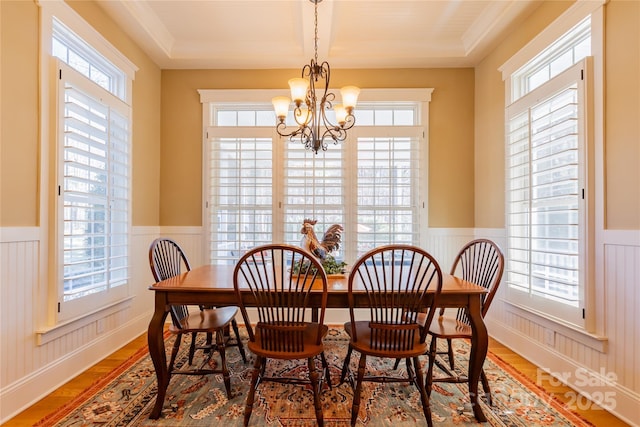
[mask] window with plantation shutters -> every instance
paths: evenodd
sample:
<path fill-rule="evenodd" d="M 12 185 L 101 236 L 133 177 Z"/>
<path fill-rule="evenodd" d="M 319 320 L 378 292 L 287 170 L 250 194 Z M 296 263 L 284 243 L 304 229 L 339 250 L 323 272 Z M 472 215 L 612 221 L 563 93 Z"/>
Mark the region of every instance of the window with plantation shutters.
<path fill-rule="evenodd" d="M 420 104 L 414 101 L 394 102 L 370 102 L 360 104 L 356 114 L 358 126 L 350 131 L 347 141 L 336 145 L 330 143 L 327 150 L 315 154 L 298 141 L 279 137 L 274 130 L 274 119 L 271 104 L 234 102 L 205 103 L 204 117 L 210 117 L 211 125 L 206 128 L 205 209 L 207 228 L 209 261 L 215 264 L 234 264 L 244 251 L 259 244 L 281 242 L 298 245 L 302 240 L 301 228 L 305 219 L 317 220 L 315 231 L 319 241 L 331 224 L 341 224 L 344 228 L 341 247 L 333 256 L 349 263 L 372 247 L 392 243 L 420 244 L 420 216 L 426 217 L 424 186 L 419 184 L 426 178 L 427 169 L 420 162 L 421 146 L 426 148 L 424 127 L 420 126 Z"/>
<path fill-rule="evenodd" d="M 114 54 L 112 47 L 102 46 L 103 40 L 98 43 L 116 62 L 104 55 L 69 28 L 55 14 L 50 21 L 51 40 L 50 53 L 55 63 L 55 112 L 57 119 L 55 139 L 57 143 L 55 170 L 55 237 L 52 241 L 52 265 L 58 285 L 56 320 L 63 321 L 76 318 L 128 298 L 130 273 L 129 258 L 131 215 L 131 110 L 129 103 L 133 68 L 125 59 Z M 93 34 L 90 29 L 71 19 L 85 34 Z M 67 16 L 65 9 L 52 8 L 52 12 Z"/>
<path fill-rule="evenodd" d="M 581 62 L 548 81 L 507 107 L 507 208 L 508 242 L 506 282 L 510 289 L 509 297 L 514 301 L 527 305 L 541 308 L 552 316 L 581 326 L 584 301 L 585 262 L 583 244 L 584 237 L 585 181 L 584 160 L 586 151 L 585 126 L 585 63 Z"/>
<path fill-rule="evenodd" d="M 258 137 L 258 131 L 251 136 L 214 136 L 209 139 L 209 180 L 206 187 L 208 189 L 210 204 L 207 209 L 209 226 L 209 258 L 212 263 L 234 264 L 242 253 L 255 246 L 273 242 L 273 150 L 271 137 Z"/>
<path fill-rule="evenodd" d="M 304 147 L 302 143 L 285 140 L 286 148 L 286 154 L 284 172 L 284 223 L 285 241 L 299 243 L 303 237 L 300 232 L 303 220 L 308 218 L 318 220 L 315 230 L 321 240 L 323 231 L 332 224 L 346 225 L 344 154 L 343 147 L 330 145 L 328 150 L 317 155 Z M 341 247 L 338 253 L 333 254 L 338 258 L 343 259 L 345 247 Z"/>
<path fill-rule="evenodd" d="M 91 82 L 83 82 L 83 78 L 72 69 L 60 64 L 60 92 L 62 96 L 61 135 L 62 144 L 61 149 L 60 194 L 62 209 L 61 218 L 63 303 L 97 293 L 105 293 L 126 284 L 128 279 L 128 251 L 130 178 L 129 166 L 130 151 L 128 110 L 119 99 L 111 95 L 110 102 L 105 102 L 105 93 L 97 97 Z"/>
<path fill-rule="evenodd" d="M 357 200 L 356 210 L 357 256 L 361 256 L 367 251 L 384 244 L 419 244 L 419 216 L 418 211 L 420 188 L 419 171 L 419 154 L 420 128 L 404 127 L 394 130 L 397 136 L 388 136 L 390 131 L 380 132 L 376 129 L 358 130 L 359 135 L 366 134 L 370 136 L 359 136 L 357 146 L 357 174 L 356 178 Z"/>

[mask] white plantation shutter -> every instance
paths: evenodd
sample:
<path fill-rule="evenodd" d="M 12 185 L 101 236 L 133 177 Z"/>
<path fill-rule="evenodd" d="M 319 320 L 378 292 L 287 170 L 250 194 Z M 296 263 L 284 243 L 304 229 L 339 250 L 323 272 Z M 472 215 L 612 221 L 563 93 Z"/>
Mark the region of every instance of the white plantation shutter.
<path fill-rule="evenodd" d="M 244 251 L 255 246 L 273 242 L 273 150 L 271 137 L 231 137 L 217 136 L 210 138 L 208 184 L 210 205 L 207 211 L 210 231 L 209 246 L 210 262 L 221 264 L 234 264 Z"/>
<path fill-rule="evenodd" d="M 584 268 L 583 240 L 584 232 L 584 174 L 583 159 L 585 154 L 584 117 L 584 64 L 578 64 L 536 89 L 507 108 L 508 123 L 507 140 L 507 196 L 508 244 L 506 281 L 511 289 L 510 296 L 515 301 L 534 306 L 543 304 L 546 311 L 555 317 L 577 324 L 582 324 Z"/>
<path fill-rule="evenodd" d="M 60 116 L 61 142 L 61 160 L 59 194 L 61 201 L 61 222 L 63 303 L 100 292 L 107 292 L 128 282 L 128 236 L 130 220 L 130 146 L 129 107 L 118 98 L 105 91 L 64 64 L 59 63 L 59 92 L 61 96 Z"/>
<path fill-rule="evenodd" d="M 374 136 L 378 134 L 388 134 L 392 132 L 388 128 L 381 132 L 374 128 L 359 129 L 357 134 L 370 136 L 359 136 L 357 142 L 356 216 L 357 256 L 361 256 L 367 251 L 381 245 L 394 243 L 419 244 L 418 206 L 420 189 L 419 180 L 419 145 L 421 128 L 402 127 L 392 130 L 397 136 Z"/>
<path fill-rule="evenodd" d="M 318 238 L 322 239 L 324 231 L 332 224 L 339 224 L 347 227 L 345 215 L 345 182 L 343 156 L 345 150 L 341 147 L 330 144 L 328 150 L 317 154 L 305 148 L 303 144 L 297 141 L 292 142 L 285 138 L 286 147 L 284 177 L 284 205 L 285 241 L 298 243 L 302 240 L 301 229 L 303 220 L 308 218 L 318 220 L 315 229 Z M 343 258 L 343 246 L 339 251 L 333 254 L 337 258 Z"/>

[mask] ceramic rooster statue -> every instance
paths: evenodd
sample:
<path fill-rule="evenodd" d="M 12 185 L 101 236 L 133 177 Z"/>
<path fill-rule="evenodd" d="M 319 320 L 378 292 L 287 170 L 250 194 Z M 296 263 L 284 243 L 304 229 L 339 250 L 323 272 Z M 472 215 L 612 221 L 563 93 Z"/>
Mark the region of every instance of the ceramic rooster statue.
<path fill-rule="evenodd" d="M 331 225 L 326 231 L 323 236 L 322 241 L 319 241 L 314 231 L 314 227 L 318 220 L 304 219 L 301 231 L 303 235 L 301 246 L 317 257 L 321 260 L 324 260 L 328 254 L 338 249 L 341 242 L 341 234 L 343 231 L 343 227 L 338 224 Z"/>

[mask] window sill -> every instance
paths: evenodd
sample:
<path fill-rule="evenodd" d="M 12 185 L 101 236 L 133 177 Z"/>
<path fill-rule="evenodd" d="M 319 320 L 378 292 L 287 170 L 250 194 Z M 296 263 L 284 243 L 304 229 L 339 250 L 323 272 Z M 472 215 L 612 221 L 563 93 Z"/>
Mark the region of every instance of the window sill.
<path fill-rule="evenodd" d="M 42 328 L 36 330 L 36 343 L 39 347 L 88 325 L 94 323 L 96 324 L 96 334 L 102 333 L 100 320 L 107 316 L 125 309 L 129 308 L 134 296 L 129 296 L 77 318 L 65 321 L 58 324 Z"/>
<path fill-rule="evenodd" d="M 524 318 L 570 339 L 584 345 L 601 353 L 607 353 L 608 349 L 608 338 L 605 336 L 594 334 L 562 322 L 562 321 L 550 318 L 544 313 L 522 305 L 503 299 L 507 311 Z"/>

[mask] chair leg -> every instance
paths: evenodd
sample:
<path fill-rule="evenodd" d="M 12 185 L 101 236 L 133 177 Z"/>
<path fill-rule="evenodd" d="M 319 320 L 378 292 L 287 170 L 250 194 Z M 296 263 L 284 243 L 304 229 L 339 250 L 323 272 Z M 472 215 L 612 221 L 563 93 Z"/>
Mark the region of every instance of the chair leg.
<path fill-rule="evenodd" d="M 188 361 L 190 367 L 193 363 L 193 360 L 195 352 L 197 338 L 197 334 L 198 333 L 194 332 L 191 335 L 191 342 L 189 350 L 189 356 Z"/>
<path fill-rule="evenodd" d="M 221 361 L 221 366 L 225 388 L 226 390 L 227 398 L 231 399 L 232 397 L 231 391 L 230 376 L 226 361 L 225 339 L 223 330 L 218 330 L 216 333 L 216 342 L 218 351 L 220 355 Z"/>
<path fill-rule="evenodd" d="M 313 391 L 315 411 L 316 415 L 316 419 L 319 427 L 323 427 L 323 416 L 322 405 L 320 397 L 319 375 L 316 369 L 314 357 L 310 357 L 308 360 L 308 364 L 309 374 L 311 385 Z"/>
<path fill-rule="evenodd" d="M 173 370 L 176 357 L 177 356 L 181 341 L 182 335 L 183 334 L 177 334 L 174 343 L 172 350 L 170 361 L 168 369 L 168 374 L 170 380 L 170 378 Z"/>
<path fill-rule="evenodd" d="M 423 382 L 422 379 L 423 378 L 421 374 L 419 374 L 416 378 L 416 373 L 412 365 L 411 360 L 410 358 L 406 358 L 406 362 L 407 374 L 410 382 L 413 383 L 417 385 L 417 382 Z M 419 381 L 416 379 L 419 378 Z"/>
<path fill-rule="evenodd" d="M 488 380 L 485 373 L 484 369 L 482 369 L 481 374 L 481 380 L 484 392 L 489 406 L 493 406 L 492 403 L 492 399 L 490 387 Z"/>
<path fill-rule="evenodd" d="M 360 400 L 362 388 L 362 384 L 364 376 L 366 363 L 366 354 L 361 354 L 358 366 L 358 370 L 355 391 L 354 389 L 354 394 L 351 413 L 351 426 L 355 427 L 360 407 Z"/>
<path fill-rule="evenodd" d="M 244 363 L 246 364 L 247 360 L 244 348 L 242 341 L 240 337 L 239 330 L 239 329 L 236 321 L 234 317 L 231 324 L 235 334 L 238 347 L 241 356 Z"/>
<path fill-rule="evenodd" d="M 358 373 L 356 381 L 356 386 L 353 391 L 353 403 L 351 406 L 351 427 L 355 426 L 358 419 L 358 414 L 360 411 L 360 395 L 362 392 L 362 382 L 364 379 L 364 375 L 365 367 L 367 363 L 367 356 L 363 354 L 360 355 L 360 360 L 358 363 Z"/>
<path fill-rule="evenodd" d="M 248 426 L 249 422 L 252 412 L 254 402 L 255 394 L 255 390 L 257 386 L 258 379 L 263 363 L 263 358 L 260 356 L 256 356 L 256 358 L 253 369 L 252 374 L 250 386 L 247 395 L 244 414 L 244 427 Z"/>
<path fill-rule="evenodd" d="M 455 365 L 453 352 L 452 339 L 448 338 L 447 340 L 448 350 L 447 352 L 450 366 L 452 371 L 452 373 L 455 368 L 454 364 Z"/>
<path fill-rule="evenodd" d="M 422 370 L 419 359 L 418 357 L 414 357 L 413 362 L 418 380 L 415 383 L 420 393 L 425 418 L 429 427 L 433 426 L 432 416 L 430 407 L 429 396 L 427 395 L 424 382 L 422 380 Z"/>
<path fill-rule="evenodd" d="M 434 336 L 431 341 L 429 350 L 428 355 L 428 368 L 425 380 L 425 389 L 428 397 L 430 397 L 432 389 L 433 377 L 433 367 L 435 363 L 435 360 L 437 348 L 437 342 Z"/>
<path fill-rule="evenodd" d="M 321 355 L 322 364 L 324 372 L 324 376 L 327 383 L 328 383 L 329 389 L 332 389 L 332 384 L 329 366 L 326 359 L 324 352 L 323 352 L 319 355 Z"/>
<path fill-rule="evenodd" d="M 213 339 L 212 333 L 208 332 L 206 335 L 205 353 L 207 353 L 211 354 L 213 351 L 212 345 Z"/>
<path fill-rule="evenodd" d="M 400 362 L 400 360 L 398 357 L 396 360 L 395 358 L 395 362 L 394 365 L 393 370 L 397 370 L 399 366 Z"/>
<path fill-rule="evenodd" d="M 344 381 L 347 374 L 349 365 L 350 363 L 350 359 L 352 351 L 352 347 L 350 343 L 348 347 L 347 353 L 343 362 L 343 365 L 339 384 L 341 385 Z"/>

